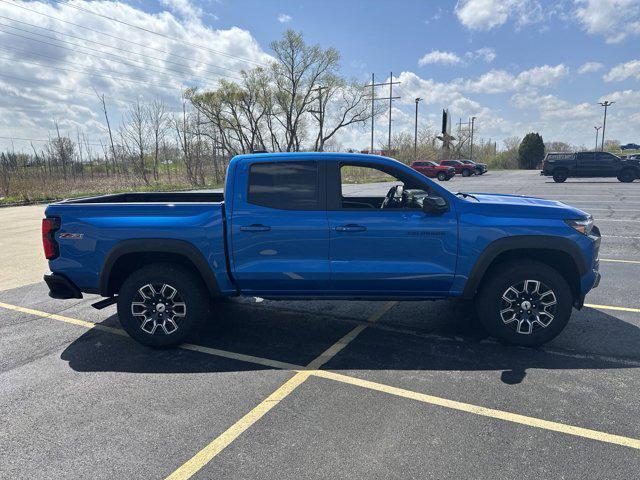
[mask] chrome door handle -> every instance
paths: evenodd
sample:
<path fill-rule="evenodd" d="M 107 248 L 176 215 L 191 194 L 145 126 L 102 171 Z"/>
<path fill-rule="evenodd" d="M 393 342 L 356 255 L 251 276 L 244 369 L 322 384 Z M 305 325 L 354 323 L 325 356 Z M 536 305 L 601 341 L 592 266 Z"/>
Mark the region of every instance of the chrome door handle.
<path fill-rule="evenodd" d="M 353 224 L 346 224 L 348 225 L 339 226 L 335 227 L 335 231 L 342 232 L 362 232 L 367 230 L 367 227 L 361 225 Z"/>
<path fill-rule="evenodd" d="M 244 226 L 240 226 L 240 231 L 255 232 L 263 232 L 270 231 L 271 227 L 260 224 L 251 224 L 253 225 Z"/>

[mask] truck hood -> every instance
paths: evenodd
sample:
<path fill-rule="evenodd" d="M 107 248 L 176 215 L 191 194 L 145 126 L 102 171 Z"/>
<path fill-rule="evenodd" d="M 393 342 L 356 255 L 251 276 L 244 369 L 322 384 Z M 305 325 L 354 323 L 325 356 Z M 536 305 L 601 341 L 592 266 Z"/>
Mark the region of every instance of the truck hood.
<path fill-rule="evenodd" d="M 473 198 L 467 197 L 468 202 L 478 205 L 483 205 L 495 207 L 502 206 L 514 208 L 521 208 L 525 211 L 531 211 L 532 214 L 534 209 L 539 213 L 544 212 L 550 214 L 547 216 L 561 216 L 565 218 L 581 218 L 588 217 L 590 214 L 559 201 L 520 195 L 485 193 L 472 193 Z"/>

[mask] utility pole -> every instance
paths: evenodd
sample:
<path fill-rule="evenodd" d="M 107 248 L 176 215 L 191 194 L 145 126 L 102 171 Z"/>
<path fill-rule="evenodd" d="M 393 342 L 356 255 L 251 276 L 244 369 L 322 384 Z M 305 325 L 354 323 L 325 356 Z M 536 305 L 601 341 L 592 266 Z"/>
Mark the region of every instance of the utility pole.
<path fill-rule="evenodd" d="M 473 160 L 473 150 L 474 130 L 474 123 L 476 118 L 474 115 L 471 120 L 471 129 L 470 148 L 470 160 Z"/>
<path fill-rule="evenodd" d="M 599 130 L 603 127 L 601 126 L 594 126 L 594 128 L 596 131 L 595 152 L 598 148 L 598 144 Z"/>
<path fill-rule="evenodd" d="M 607 100 L 603 101 L 605 102 L 599 102 L 600 105 L 604 107 L 604 119 L 602 128 L 603 132 L 602 137 L 602 145 L 601 150 L 604 151 L 605 132 L 606 128 L 606 124 L 607 108 L 615 103 L 616 102 L 611 102 Z"/>
<path fill-rule="evenodd" d="M 417 142 L 418 120 L 418 107 L 419 103 L 422 99 L 418 97 L 418 98 L 415 99 L 415 119 L 414 140 L 414 160 L 418 160 L 417 155 Z"/>
<path fill-rule="evenodd" d="M 393 74 L 394 73 L 390 72 L 390 76 L 389 89 L 390 89 L 389 96 L 389 110 L 388 133 L 388 155 L 391 151 L 391 133 L 392 113 L 393 91 L 392 93 L 393 85 Z"/>
<path fill-rule="evenodd" d="M 328 87 L 318 86 L 313 91 L 318 91 L 318 96 L 319 106 L 318 110 L 312 110 L 309 112 L 318 115 L 319 128 L 318 147 L 318 151 L 323 151 L 323 131 L 324 115 L 324 111 L 322 99 L 322 91 Z"/>
<path fill-rule="evenodd" d="M 373 153 L 374 143 L 374 132 L 375 102 L 375 75 L 376 74 L 372 73 L 371 90 L 371 136 L 370 153 Z"/>
<path fill-rule="evenodd" d="M 401 97 L 397 96 L 393 97 L 393 86 L 402 83 L 400 82 L 394 82 L 392 72 L 389 82 L 379 83 L 378 84 L 374 83 L 375 79 L 374 74 L 372 74 L 371 93 L 372 110 L 371 111 L 371 152 L 373 152 L 374 146 L 374 123 L 375 109 L 374 102 L 380 100 L 389 100 L 389 138 L 388 145 L 391 150 L 391 111 L 392 101 Z M 375 96 L 375 88 L 380 86 L 389 86 L 390 93 L 388 97 L 381 97 L 379 98 Z"/>

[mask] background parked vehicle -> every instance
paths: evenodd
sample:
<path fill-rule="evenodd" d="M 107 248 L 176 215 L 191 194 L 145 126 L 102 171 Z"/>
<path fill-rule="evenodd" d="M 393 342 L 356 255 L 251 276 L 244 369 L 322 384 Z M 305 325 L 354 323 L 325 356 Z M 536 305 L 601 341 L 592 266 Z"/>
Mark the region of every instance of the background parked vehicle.
<path fill-rule="evenodd" d="M 481 175 L 487 172 L 487 164 L 483 163 L 474 162 L 474 161 L 467 159 L 461 159 L 460 161 L 465 164 L 474 166 L 476 174 Z"/>
<path fill-rule="evenodd" d="M 624 160 L 619 157 L 608 152 L 596 152 L 560 153 L 548 153 L 543 161 L 541 175 L 546 176 L 552 176 L 555 182 L 561 183 L 570 177 L 616 177 L 619 181 L 629 183 L 640 177 L 640 160 L 634 159 L 628 159 Z"/>
<path fill-rule="evenodd" d="M 620 146 L 621 150 L 640 150 L 640 144 L 630 143 L 629 144 L 623 145 Z"/>
<path fill-rule="evenodd" d="M 413 169 L 425 175 L 430 178 L 436 178 L 440 181 L 447 181 L 455 176 L 455 168 L 446 166 L 440 165 L 432 161 L 416 161 L 410 165 Z"/>
<path fill-rule="evenodd" d="M 463 176 L 464 177 L 468 177 L 475 174 L 476 170 L 474 166 L 466 164 L 459 160 L 443 160 L 439 162 L 441 166 L 442 165 L 454 167 L 455 173 Z"/>

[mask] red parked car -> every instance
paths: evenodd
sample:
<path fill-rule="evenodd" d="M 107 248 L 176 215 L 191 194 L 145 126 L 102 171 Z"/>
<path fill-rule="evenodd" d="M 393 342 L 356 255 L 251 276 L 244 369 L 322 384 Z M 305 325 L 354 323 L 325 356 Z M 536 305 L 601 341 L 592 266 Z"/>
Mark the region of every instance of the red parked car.
<path fill-rule="evenodd" d="M 455 173 L 455 168 L 446 166 L 439 165 L 432 161 L 415 161 L 410 166 L 417 171 L 425 175 L 430 178 L 436 178 L 441 181 L 447 181 L 454 177 Z"/>
<path fill-rule="evenodd" d="M 454 168 L 456 174 L 460 174 L 464 177 L 467 177 L 476 174 L 475 166 L 466 164 L 458 160 L 442 160 L 439 165 L 449 166 Z"/>

